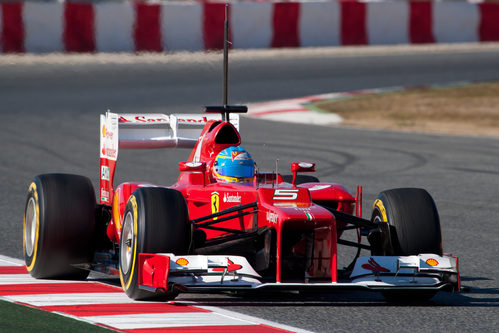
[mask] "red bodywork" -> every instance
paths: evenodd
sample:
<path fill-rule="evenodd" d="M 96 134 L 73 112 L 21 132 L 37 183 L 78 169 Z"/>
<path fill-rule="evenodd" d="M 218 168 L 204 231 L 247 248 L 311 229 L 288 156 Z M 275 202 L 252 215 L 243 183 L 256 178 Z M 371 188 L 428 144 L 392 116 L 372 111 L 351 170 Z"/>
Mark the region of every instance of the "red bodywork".
<path fill-rule="evenodd" d="M 337 222 L 331 212 L 323 207 L 324 205 L 351 214 L 360 212 L 359 193 L 355 199 L 342 185 L 327 183 L 308 183 L 297 185 L 283 182 L 281 175 L 269 174 L 256 174 L 253 184 L 228 184 L 215 182 L 211 175 L 211 169 L 218 153 L 227 147 L 240 145 L 241 139 L 237 130 L 230 122 L 208 121 L 187 161 L 193 163 L 181 163 L 178 181 L 171 188 L 180 191 L 186 199 L 190 220 L 201 218 L 236 206 L 257 203 L 256 209 L 249 214 L 218 223 L 217 227 L 251 232 L 263 227 L 275 230 L 276 244 L 275 262 L 276 260 L 275 282 L 283 282 L 282 264 L 290 256 L 305 254 L 306 244 L 304 239 L 290 242 L 286 240 L 288 235 L 312 231 L 314 254 L 306 273 L 308 277 L 326 279 L 333 282 L 337 282 L 337 239 L 342 235 L 337 229 L 346 225 L 342 222 Z M 154 186 L 150 184 L 138 183 L 124 183 L 115 188 L 112 195 L 112 220 L 107 229 L 107 235 L 114 243 L 119 243 L 123 213 L 130 195 L 140 186 Z M 207 240 L 225 236 L 227 232 L 220 230 L 201 229 L 206 233 Z M 291 168 L 295 179 L 300 167 L 295 163 Z"/>

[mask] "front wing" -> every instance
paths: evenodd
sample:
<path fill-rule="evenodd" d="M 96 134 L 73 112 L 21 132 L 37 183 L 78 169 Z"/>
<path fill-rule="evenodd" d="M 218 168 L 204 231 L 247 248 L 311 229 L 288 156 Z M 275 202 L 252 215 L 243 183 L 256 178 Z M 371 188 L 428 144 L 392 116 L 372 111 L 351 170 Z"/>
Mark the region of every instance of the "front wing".
<path fill-rule="evenodd" d="M 207 292 L 268 289 L 277 290 L 304 290 L 365 289 L 377 291 L 390 290 L 439 290 L 460 291 L 460 280 L 458 268 L 458 258 L 446 255 L 423 254 L 411 256 L 364 256 L 358 258 L 349 279 L 344 281 L 324 282 L 316 282 L 312 279 L 305 279 L 305 283 L 265 283 L 261 281 L 261 277 L 251 266 L 245 258 L 240 256 L 198 255 L 177 256 L 173 254 L 154 254 L 140 253 L 139 258 L 139 288 L 152 291 L 178 289 L 184 292 Z"/>

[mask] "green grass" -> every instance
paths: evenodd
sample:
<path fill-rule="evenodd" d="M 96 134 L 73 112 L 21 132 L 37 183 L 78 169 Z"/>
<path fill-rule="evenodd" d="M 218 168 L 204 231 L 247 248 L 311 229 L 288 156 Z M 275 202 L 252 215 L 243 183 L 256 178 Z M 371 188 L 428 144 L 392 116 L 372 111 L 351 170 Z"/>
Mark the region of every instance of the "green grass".
<path fill-rule="evenodd" d="M 113 331 L 104 328 L 66 317 L 48 312 L 25 306 L 0 300 L 0 333 L 23 332 L 32 332 L 36 333 L 45 332 L 70 332 L 74 333 L 81 332 L 97 332 L 108 333 Z"/>

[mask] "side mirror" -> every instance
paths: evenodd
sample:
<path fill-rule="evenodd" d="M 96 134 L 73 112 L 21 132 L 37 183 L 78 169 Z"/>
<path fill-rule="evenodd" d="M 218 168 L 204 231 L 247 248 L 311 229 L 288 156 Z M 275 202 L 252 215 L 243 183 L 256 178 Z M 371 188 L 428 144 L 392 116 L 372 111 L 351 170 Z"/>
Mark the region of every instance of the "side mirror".
<path fill-rule="evenodd" d="M 295 186 L 298 171 L 299 172 L 314 172 L 316 171 L 315 167 L 315 163 L 299 162 L 295 162 L 291 163 L 291 170 L 293 177 L 292 181 L 292 185 Z"/>
<path fill-rule="evenodd" d="M 206 163 L 202 162 L 179 162 L 179 171 L 184 172 L 203 172 L 203 174 L 206 170 Z"/>

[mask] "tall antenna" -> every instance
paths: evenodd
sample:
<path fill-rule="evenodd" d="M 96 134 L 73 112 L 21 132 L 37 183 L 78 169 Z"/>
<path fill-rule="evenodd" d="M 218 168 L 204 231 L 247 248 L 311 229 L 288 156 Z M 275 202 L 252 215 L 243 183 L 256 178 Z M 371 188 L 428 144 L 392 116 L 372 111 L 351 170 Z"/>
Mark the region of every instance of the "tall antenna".
<path fill-rule="evenodd" d="M 223 76 L 224 74 L 223 83 L 223 98 L 222 105 L 226 108 L 228 104 L 228 47 L 230 42 L 229 39 L 228 29 L 229 31 L 228 10 L 228 4 L 226 4 L 225 7 L 224 35 L 224 39 L 223 62 L 223 69 L 224 67 Z M 229 121 L 228 114 L 225 113 L 222 115 L 223 121 Z"/>
<path fill-rule="evenodd" d="M 228 105 L 228 52 L 229 44 L 233 44 L 229 40 L 229 25 L 228 12 L 229 6 L 227 3 L 225 6 L 224 37 L 223 67 L 224 71 L 223 76 L 223 95 L 222 106 L 205 106 L 205 112 L 210 113 L 220 113 L 222 116 L 222 121 L 226 122 L 230 122 L 230 113 L 247 113 L 247 106 L 240 105 L 232 106 Z"/>

